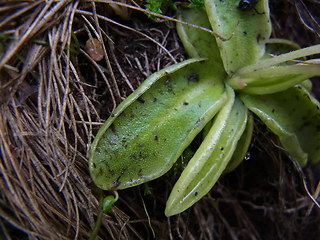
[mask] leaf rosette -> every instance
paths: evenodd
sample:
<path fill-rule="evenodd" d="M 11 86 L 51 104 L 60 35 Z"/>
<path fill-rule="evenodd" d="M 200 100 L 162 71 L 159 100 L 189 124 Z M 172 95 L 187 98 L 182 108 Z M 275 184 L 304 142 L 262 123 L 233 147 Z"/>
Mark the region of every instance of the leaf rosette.
<path fill-rule="evenodd" d="M 187 52 L 193 58 L 154 73 L 135 91 L 125 100 L 118 107 L 100 129 L 90 149 L 89 156 L 89 168 L 93 180 L 98 187 L 107 190 L 114 190 L 132 187 L 159 177 L 168 171 L 196 136 L 205 128 L 205 134 L 202 142 L 175 184 L 167 202 L 165 213 L 168 216 L 178 214 L 191 206 L 210 191 L 223 172 L 231 171 L 238 166 L 244 157 L 250 144 L 253 130 L 253 115 L 261 119 L 271 131 L 277 135 L 282 146 L 302 167 L 309 161 L 313 163 L 320 160 L 320 104 L 301 84 L 311 76 L 320 76 L 319 62 L 306 61 L 300 58 L 320 52 L 320 45 L 272 56 L 266 50 L 266 43 L 275 45 L 270 39 L 271 28 L 269 16 L 268 0 L 257 1 L 253 8 L 245 10 L 239 8 L 239 0 L 222 1 L 218 0 L 205 0 L 205 10 L 185 9 L 178 11 L 181 20 L 209 29 L 205 31 L 182 24 L 177 25 L 178 33 Z"/>

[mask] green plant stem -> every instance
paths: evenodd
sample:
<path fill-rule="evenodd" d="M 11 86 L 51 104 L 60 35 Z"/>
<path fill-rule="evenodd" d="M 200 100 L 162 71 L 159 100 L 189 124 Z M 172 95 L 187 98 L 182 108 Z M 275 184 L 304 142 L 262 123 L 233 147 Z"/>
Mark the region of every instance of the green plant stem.
<path fill-rule="evenodd" d="M 113 205 L 118 199 L 119 197 L 117 192 L 114 192 L 115 196 L 115 197 L 111 195 L 106 196 L 102 201 L 100 205 L 100 209 L 101 208 L 97 217 L 97 219 L 93 230 L 90 236 L 89 240 L 93 240 L 96 239 L 97 236 L 101 227 L 103 216 L 103 214 L 109 211 Z"/>
<path fill-rule="evenodd" d="M 95 226 L 90 236 L 89 240 L 95 240 L 99 232 L 102 222 L 103 215 L 104 213 L 103 211 L 99 211 L 99 213 L 96 221 Z"/>

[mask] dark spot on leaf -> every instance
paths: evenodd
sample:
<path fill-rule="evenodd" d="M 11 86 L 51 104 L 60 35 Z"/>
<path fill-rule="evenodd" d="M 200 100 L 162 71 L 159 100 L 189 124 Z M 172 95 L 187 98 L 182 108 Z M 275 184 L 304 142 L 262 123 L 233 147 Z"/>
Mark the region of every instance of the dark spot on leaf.
<path fill-rule="evenodd" d="M 193 195 L 197 196 L 198 194 L 198 192 L 194 192 L 196 193 Z"/>
<path fill-rule="evenodd" d="M 202 122 L 204 118 L 203 117 L 199 119 L 198 119 L 194 127 L 195 128 L 196 128 L 201 125 Z"/>
<path fill-rule="evenodd" d="M 139 148 L 141 148 L 145 145 L 142 143 L 138 143 L 135 145 Z"/>
<path fill-rule="evenodd" d="M 171 79 L 169 78 L 168 77 L 165 81 L 165 85 L 166 85 L 168 91 L 171 92 L 173 91 L 171 83 Z"/>
<path fill-rule="evenodd" d="M 153 102 L 156 102 L 157 100 L 157 98 L 153 98 Z"/>
<path fill-rule="evenodd" d="M 121 176 L 121 174 L 114 183 L 113 181 L 113 185 L 110 190 L 116 190 L 119 186 L 121 183 L 119 180 L 120 180 Z"/>
<path fill-rule="evenodd" d="M 272 113 L 276 112 L 275 111 L 275 109 L 272 109 Z"/>
<path fill-rule="evenodd" d="M 143 159 L 143 157 L 142 152 L 139 152 L 139 158 L 142 159 Z"/>
<path fill-rule="evenodd" d="M 261 35 L 259 34 L 258 34 L 256 39 L 257 39 L 258 44 L 259 43 L 261 39 Z"/>
<path fill-rule="evenodd" d="M 112 141 L 113 140 L 108 140 L 108 144 L 111 145 L 116 145 L 116 142 Z"/>
<path fill-rule="evenodd" d="M 143 104 L 144 102 L 145 104 L 145 100 L 143 98 L 139 97 L 138 99 L 137 97 L 138 102 Z"/>
<path fill-rule="evenodd" d="M 97 153 L 100 154 L 101 154 L 101 148 L 99 146 L 96 150 Z"/>
<path fill-rule="evenodd" d="M 132 161 L 138 161 L 138 159 L 136 155 L 137 154 L 131 154 L 130 157 Z"/>
<path fill-rule="evenodd" d="M 187 102 L 183 102 L 183 105 L 189 105 L 189 103 Z"/>
<path fill-rule="evenodd" d="M 113 133 L 116 133 L 116 128 L 114 123 L 113 122 L 110 126 L 110 130 L 111 129 Z"/>
<path fill-rule="evenodd" d="M 223 151 L 224 149 L 224 147 L 220 147 L 220 150 Z"/>
<path fill-rule="evenodd" d="M 156 134 L 154 137 L 155 142 L 156 141 L 158 141 L 158 136 Z"/>
<path fill-rule="evenodd" d="M 309 121 L 304 122 L 300 127 L 299 130 L 301 130 L 306 127 L 310 125 L 312 123 Z"/>
<path fill-rule="evenodd" d="M 103 170 L 102 171 L 101 167 L 97 167 L 99 168 L 96 168 L 96 175 L 101 176 L 102 176 Z"/>
<path fill-rule="evenodd" d="M 127 171 L 127 167 L 123 168 L 121 168 L 121 175 L 122 175 Z"/>
<path fill-rule="evenodd" d="M 248 11 L 254 8 L 255 4 L 258 1 L 254 0 L 240 0 L 237 7 L 238 9 L 244 11 Z"/>
<path fill-rule="evenodd" d="M 198 82 L 199 80 L 199 74 L 198 73 L 194 73 L 187 76 L 188 81 L 194 82 Z"/>

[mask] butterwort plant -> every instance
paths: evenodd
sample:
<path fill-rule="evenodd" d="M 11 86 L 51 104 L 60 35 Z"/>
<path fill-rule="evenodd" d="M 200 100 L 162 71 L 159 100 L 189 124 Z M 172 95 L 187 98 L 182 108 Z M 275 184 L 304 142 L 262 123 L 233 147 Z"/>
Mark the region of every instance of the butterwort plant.
<path fill-rule="evenodd" d="M 253 130 L 253 116 L 260 118 L 270 131 L 277 135 L 282 146 L 291 158 L 298 162 L 303 167 L 309 162 L 314 163 L 320 161 L 320 104 L 310 93 L 305 80 L 315 76 L 320 76 L 319 60 L 304 60 L 305 56 L 320 53 L 320 45 L 290 51 L 286 53 L 282 51 L 272 52 L 276 47 L 284 49 L 285 41 L 270 39 L 271 27 L 267 0 L 253 1 L 225 0 L 205 0 L 203 10 L 189 9 L 178 10 L 182 21 L 205 27 L 209 31 L 205 31 L 183 24 L 177 24 L 178 33 L 187 52 L 191 58 L 163 69 L 151 75 L 128 97 L 119 105 L 99 130 L 91 146 L 89 153 L 89 167 L 91 176 L 95 184 L 101 189 L 114 191 L 131 187 L 156 179 L 170 170 L 176 161 L 199 133 L 203 131 L 203 140 L 176 182 L 166 203 L 165 216 L 171 216 L 179 213 L 190 207 L 210 191 L 223 172 L 230 171 L 237 167 L 244 158 L 250 144 Z"/>

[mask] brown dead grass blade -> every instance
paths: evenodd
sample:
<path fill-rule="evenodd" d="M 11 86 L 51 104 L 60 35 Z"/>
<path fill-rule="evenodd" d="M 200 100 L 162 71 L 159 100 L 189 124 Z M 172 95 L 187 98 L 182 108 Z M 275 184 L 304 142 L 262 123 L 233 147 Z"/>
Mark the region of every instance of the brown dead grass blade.
<path fill-rule="evenodd" d="M 106 4 L 98 6 L 93 2 L 89 4 L 78 1 L 40 1 L 13 1 L 1 9 L 2 19 L 0 26 L 6 38 L 4 42 L 5 48 L 0 61 L 0 152 L 1 156 L 0 167 L 1 172 L 0 183 L 1 190 L 0 199 L 0 218 L 6 222 L 0 224 L 7 239 L 16 235 L 9 230 L 15 228 L 27 233 L 30 239 L 87 239 L 91 231 L 99 208 L 99 194 L 93 194 L 94 188 L 88 175 L 86 153 L 92 139 L 93 131 L 101 119 L 102 114 L 104 119 L 126 95 L 132 92 L 143 79 L 142 74 L 127 75 L 128 67 L 123 68 L 124 61 L 133 68 L 139 69 L 141 59 L 145 60 L 151 71 L 155 71 L 154 67 L 161 67 L 176 59 L 162 44 L 133 27 L 126 28 L 155 42 L 157 46 L 154 52 L 161 48 L 170 55 L 171 60 L 162 60 L 160 65 L 148 61 L 158 61 L 139 56 L 133 58 L 128 53 L 123 59 L 111 60 L 116 57 L 114 44 L 109 37 L 109 32 L 117 26 L 109 26 L 106 19 L 104 8 L 109 8 Z M 142 235 L 132 226 L 127 215 L 115 207 L 105 218 L 102 233 L 114 239 L 129 239 L 132 234 L 143 240 Z M 89 36 L 95 36 L 103 42 L 105 62 L 94 62 L 83 49 L 83 40 Z M 107 99 L 105 108 L 96 105 L 100 96 Z M 137 40 L 143 49 L 145 39 Z M 122 82 L 116 79 L 119 75 L 126 79 Z M 83 70 L 82 64 L 88 70 Z"/>

